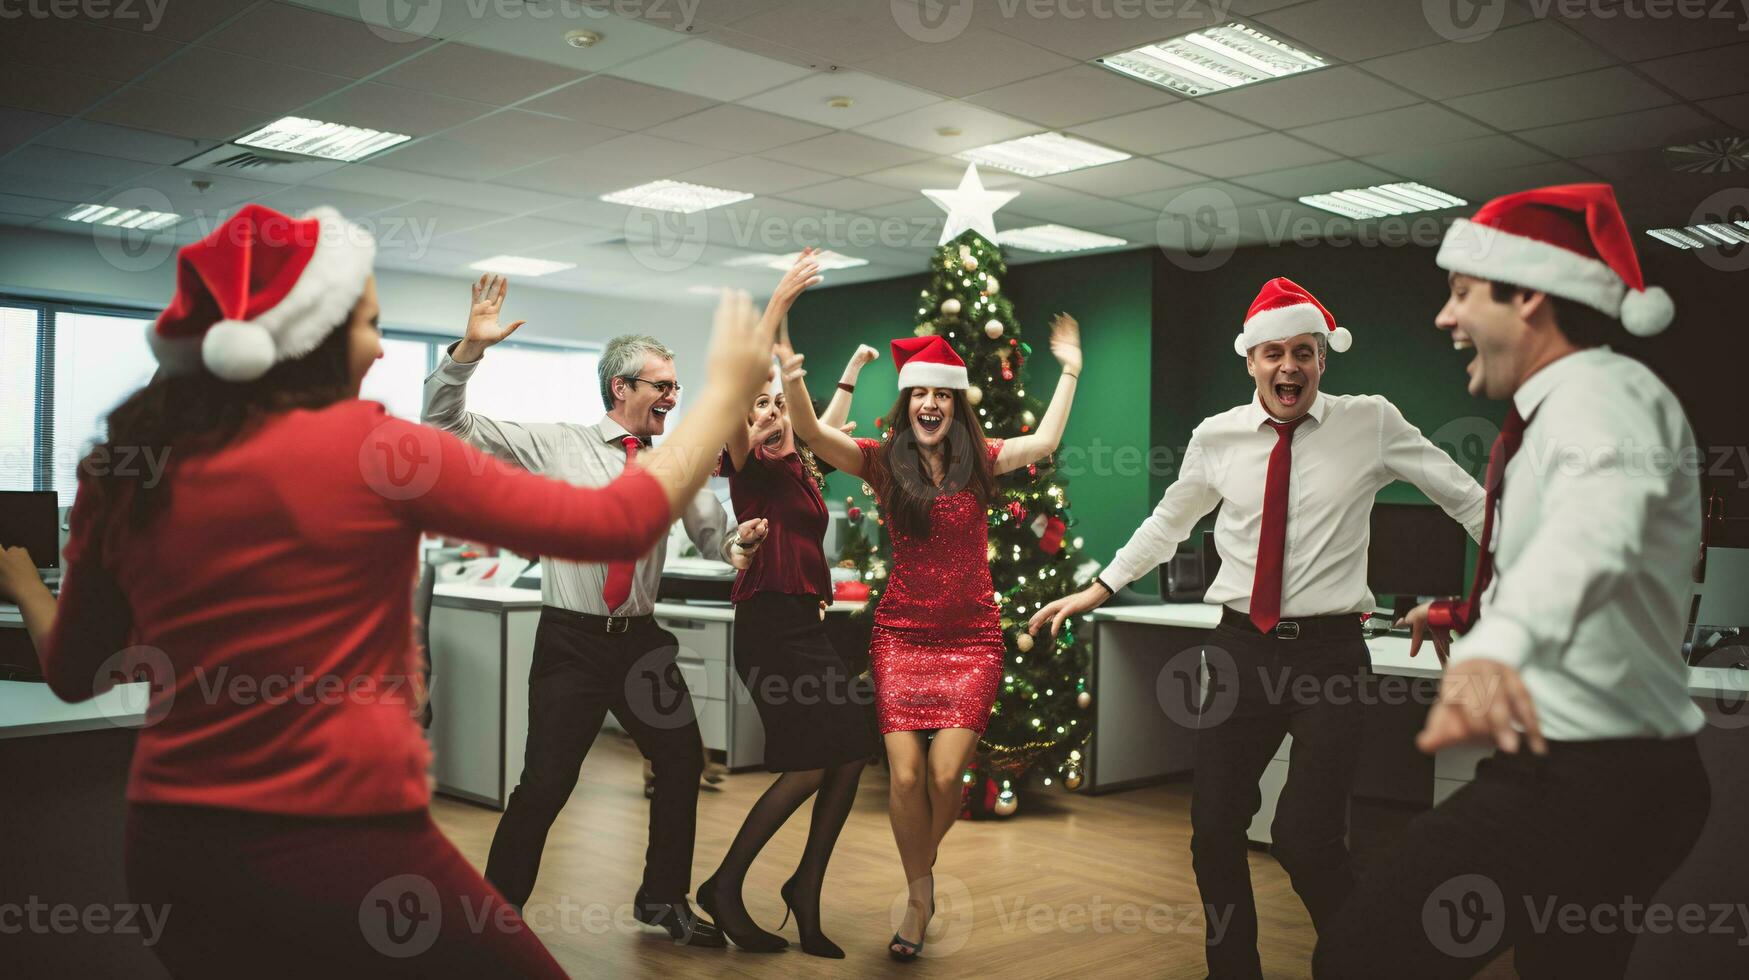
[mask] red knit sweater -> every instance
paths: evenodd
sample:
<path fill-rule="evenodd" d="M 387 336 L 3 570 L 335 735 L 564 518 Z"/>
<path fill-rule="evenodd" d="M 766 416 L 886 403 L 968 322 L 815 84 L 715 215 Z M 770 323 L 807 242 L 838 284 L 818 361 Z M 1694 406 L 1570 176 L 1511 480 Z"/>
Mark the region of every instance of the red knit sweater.
<path fill-rule="evenodd" d="M 52 688 L 67 701 L 90 698 L 142 663 L 155 671 L 152 700 L 134 752 L 127 799 L 300 815 L 358 815 L 406 812 L 428 805 L 428 750 L 412 714 L 419 667 L 411 636 L 411 601 L 417 542 L 422 529 L 575 561 L 632 559 L 646 552 L 672 521 L 666 495 L 652 476 L 635 468 L 604 489 L 584 489 L 515 469 L 439 431 L 388 416 L 378 403 L 350 400 L 323 409 L 279 414 L 224 449 L 169 461 L 170 504 L 137 534 L 119 517 L 100 530 L 89 486 L 77 495 L 57 620 L 41 660 Z"/>

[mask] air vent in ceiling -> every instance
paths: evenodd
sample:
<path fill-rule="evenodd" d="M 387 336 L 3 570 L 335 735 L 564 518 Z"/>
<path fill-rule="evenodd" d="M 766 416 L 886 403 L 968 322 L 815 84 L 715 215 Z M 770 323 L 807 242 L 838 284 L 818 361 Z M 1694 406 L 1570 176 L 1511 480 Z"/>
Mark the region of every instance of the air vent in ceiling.
<path fill-rule="evenodd" d="M 346 165 L 340 161 L 287 154 L 230 144 L 222 144 L 178 164 L 182 168 L 206 173 L 279 183 L 296 184 Z"/>

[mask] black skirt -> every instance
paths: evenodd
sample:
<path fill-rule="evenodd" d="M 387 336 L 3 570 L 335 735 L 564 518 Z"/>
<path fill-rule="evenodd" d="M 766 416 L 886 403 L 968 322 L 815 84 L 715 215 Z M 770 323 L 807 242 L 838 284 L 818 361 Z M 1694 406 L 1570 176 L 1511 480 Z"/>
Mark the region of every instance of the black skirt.
<path fill-rule="evenodd" d="M 818 597 L 761 592 L 736 605 L 732 664 L 760 716 L 765 730 L 764 764 L 769 771 L 780 772 L 826 768 L 870 756 L 875 748 L 868 721 L 872 707 L 869 689 L 850 672 L 831 643 L 821 618 Z"/>

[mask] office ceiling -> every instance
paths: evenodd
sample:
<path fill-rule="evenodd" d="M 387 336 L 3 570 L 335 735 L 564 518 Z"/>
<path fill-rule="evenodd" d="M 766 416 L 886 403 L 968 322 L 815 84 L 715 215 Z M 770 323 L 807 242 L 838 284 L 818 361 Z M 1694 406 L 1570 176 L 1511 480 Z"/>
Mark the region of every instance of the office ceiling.
<path fill-rule="evenodd" d="M 1128 161 L 1034 180 L 983 167 L 985 184 L 1021 194 L 995 217 L 999 230 L 1050 221 L 1171 249 L 1206 246 L 1208 208 L 1232 204 L 1238 244 L 1352 235 L 1353 224 L 1293 201 L 1295 196 L 1399 180 L 1418 180 L 1472 201 L 1537 184 L 1598 179 L 1614 182 L 1636 226 L 1684 225 L 1707 198 L 1749 204 L 1741 175 L 1675 174 L 1663 162 L 1663 146 L 1749 132 L 1749 36 L 1740 4 L 1720 19 L 1647 19 L 1648 4 L 1592 0 L 1581 17 L 1560 16 L 1575 4 L 1505 0 L 1500 27 L 1481 40 L 1451 41 L 1429 24 L 1428 5 L 1407 0 L 1233 0 L 1224 18 L 1210 2 L 977 0 L 965 25 L 929 20 L 903 0 L 538 0 L 161 0 L 162 22 L 150 22 L 146 0 L 110 0 L 101 17 L 15 19 L 0 27 L 0 223 L 91 235 L 59 217 L 76 203 L 159 202 L 189 218 L 171 233 L 190 241 L 246 200 L 293 211 L 328 203 L 378 229 L 383 265 L 462 277 L 471 262 L 503 252 L 576 264 L 537 282 L 561 289 L 678 300 L 691 288 L 728 284 L 768 290 L 775 272 L 724 263 L 820 243 L 870 264 L 829 274 L 834 283 L 919 272 L 940 228 L 941 212 L 919 192 L 959 182 L 959 150 L 1051 129 L 1132 152 Z M 1189 100 L 1090 64 L 1100 56 L 1236 18 L 1330 60 L 1321 70 Z M 177 165 L 288 113 L 411 134 L 414 140 L 362 162 L 288 176 L 216 174 Z M 662 223 L 598 195 L 664 177 L 751 192 L 753 200 Z M 580 50 L 563 40 L 570 30 L 598 31 L 601 42 Z M 1016 263 L 1050 257 L 1013 250 Z"/>

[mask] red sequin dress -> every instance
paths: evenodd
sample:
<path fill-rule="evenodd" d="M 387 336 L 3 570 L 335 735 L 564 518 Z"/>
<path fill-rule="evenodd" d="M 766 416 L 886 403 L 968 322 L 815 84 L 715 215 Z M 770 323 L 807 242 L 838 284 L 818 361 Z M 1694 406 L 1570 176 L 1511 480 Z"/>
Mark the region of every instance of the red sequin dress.
<path fill-rule="evenodd" d="M 1002 676 L 1005 649 L 989 566 L 987 514 L 969 487 L 932 503 L 930 534 L 919 538 L 906 535 L 889 522 L 885 525 L 892 539 L 892 558 L 887 585 L 876 611 L 869 649 L 881 732 L 963 728 L 984 733 Z M 881 488 L 885 476 L 876 440 L 858 439 L 869 484 Z M 988 442 L 991 465 L 1001 450 L 1002 440 Z"/>

